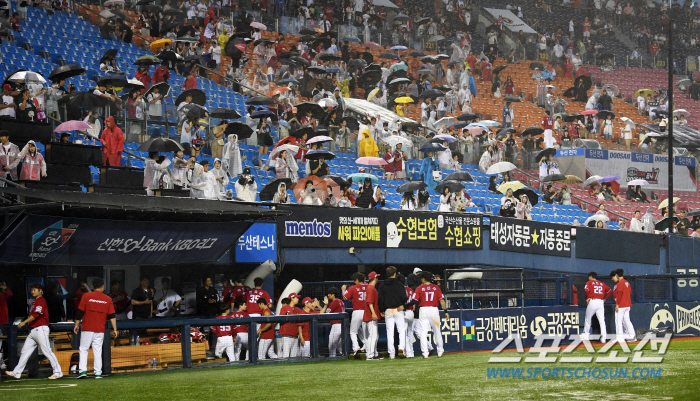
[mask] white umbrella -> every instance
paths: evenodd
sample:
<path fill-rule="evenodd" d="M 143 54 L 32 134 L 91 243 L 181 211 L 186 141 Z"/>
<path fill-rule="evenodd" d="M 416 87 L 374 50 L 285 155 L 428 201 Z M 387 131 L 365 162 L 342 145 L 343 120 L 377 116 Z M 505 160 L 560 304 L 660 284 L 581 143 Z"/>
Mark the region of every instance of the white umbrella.
<path fill-rule="evenodd" d="M 668 198 L 660 202 L 657 208 L 660 209 L 668 207 Z M 673 199 L 674 205 L 679 202 L 680 202 L 681 199 L 677 197 L 674 197 Z"/>
<path fill-rule="evenodd" d="M 688 117 L 690 114 L 691 113 L 684 109 L 677 109 L 673 111 L 674 116 L 678 116 L 683 115 L 684 117 Z"/>
<path fill-rule="evenodd" d="M 601 180 L 602 176 L 596 175 L 592 175 L 592 176 L 585 180 L 583 184 L 585 186 L 591 186 L 593 183 L 597 183 L 600 178 Z"/>
<path fill-rule="evenodd" d="M 375 88 L 370 92 L 368 96 L 367 101 L 371 101 L 379 91 L 379 88 Z"/>
<path fill-rule="evenodd" d="M 128 79 L 127 82 L 128 82 L 130 86 L 135 87 L 145 88 L 145 86 L 140 80 L 131 78 L 133 79 Z"/>
<path fill-rule="evenodd" d="M 318 101 L 318 103 L 319 105 L 324 108 L 332 107 L 336 107 L 338 104 L 336 100 L 331 98 L 323 98 Z"/>
<path fill-rule="evenodd" d="M 595 214 L 587 218 L 584 224 L 585 225 L 587 226 L 590 221 L 601 221 L 605 223 L 609 222 L 609 217 L 606 216 L 601 214 Z"/>
<path fill-rule="evenodd" d="M 655 132 L 648 132 L 644 135 L 650 137 L 662 137 L 663 135 L 659 133 Z"/>
<path fill-rule="evenodd" d="M 326 136 L 321 135 L 314 137 L 307 141 L 307 144 L 317 143 L 324 142 L 328 142 L 333 141 L 333 138 Z"/>
<path fill-rule="evenodd" d="M 295 154 L 299 151 L 299 147 L 295 145 L 288 144 L 284 144 L 273 149 L 269 156 L 270 160 L 271 159 L 275 158 L 278 154 L 284 150 L 286 150 L 291 153 Z"/>
<path fill-rule="evenodd" d="M 43 76 L 38 73 L 30 71 L 21 71 L 16 73 L 9 77 L 8 77 L 7 81 L 19 83 L 32 84 L 42 84 L 47 83 Z"/>
<path fill-rule="evenodd" d="M 627 124 L 631 124 L 632 126 L 636 126 L 635 122 L 629 118 L 627 117 L 621 117 L 621 121 L 622 121 Z"/>
<path fill-rule="evenodd" d="M 486 174 L 498 174 L 513 170 L 517 168 L 513 163 L 507 162 L 499 162 L 494 164 L 487 169 Z"/>
<path fill-rule="evenodd" d="M 401 143 L 403 148 L 409 147 L 413 147 L 413 143 L 408 139 L 397 135 L 393 135 L 383 139 L 384 142 L 389 145 L 393 148 L 395 148 L 398 143 Z"/>
<path fill-rule="evenodd" d="M 640 185 L 640 186 L 649 185 L 649 184 L 646 180 L 640 179 L 636 179 L 638 180 L 633 180 L 628 182 L 627 184 L 628 186 L 633 185 L 635 186 Z"/>
<path fill-rule="evenodd" d="M 454 125 L 456 123 L 456 119 L 453 117 L 444 117 L 435 122 L 435 126 L 437 127 Z"/>

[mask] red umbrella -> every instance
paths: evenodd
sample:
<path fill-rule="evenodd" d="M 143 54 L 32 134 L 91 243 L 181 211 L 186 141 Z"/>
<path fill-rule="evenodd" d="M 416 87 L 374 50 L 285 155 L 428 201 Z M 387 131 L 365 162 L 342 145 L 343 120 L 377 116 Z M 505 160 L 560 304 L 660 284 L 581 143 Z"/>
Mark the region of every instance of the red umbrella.
<path fill-rule="evenodd" d="M 375 49 L 382 49 L 382 46 L 374 42 L 368 42 L 370 41 L 366 42 L 362 45 L 366 48 Z"/>
<path fill-rule="evenodd" d="M 296 138 L 291 136 L 288 136 L 278 142 L 272 149 L 274 149 L 284 144 L 288 144 L 295 145 L 294 141 L 295 141 Z"/>
<path fill-rule="evenodd" d="M 316 189 L 317 196 L 323 203 L 327 195 L 327 189 L 328 185 L 326 181 L 316 176 L 309 176 L 298 181 L 297 185 L 296 185 L 293 190 L 297 201 L 300 205 L 302 202 L 301 195 L 301 191 L 305 189 L 307 181 L 311 181 Z"/>
<path fill-rule="evenodd" d="M 336 182 L 331 178 L 325 178 L 324 180 L 331 189 L 333 195 L 337 203 L 337 201 L 339 201 L 341 197 L 340 188 L 339 184 Z"/>
<path fill-rule="evenodd" d="M 361 157 L 356 160 L 356 164 L 369 165 L 380 166 L 389 164 L 383 158 L 377 157 Z"/>
<path fill-rule="evenodd" d="M 596 110 L 586 110 L 580 113 L 582 115 L 595 115 L 599 112 Z"/>

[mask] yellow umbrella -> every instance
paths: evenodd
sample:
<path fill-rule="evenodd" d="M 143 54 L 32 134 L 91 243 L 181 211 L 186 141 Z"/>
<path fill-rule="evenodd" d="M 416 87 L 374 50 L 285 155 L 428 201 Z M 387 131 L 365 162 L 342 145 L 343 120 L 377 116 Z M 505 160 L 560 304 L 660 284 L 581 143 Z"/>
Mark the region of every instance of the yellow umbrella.
<path fill-rule="evenodd" d="M 410 97 L 405 96 L 403 97 L 399 97 L 395 99 L 394 100 L 395 103 L 399 103 L 403 104 L 408 103 L 413 103 L 414 101 L 414 99 Z"/>
<path fill-rule="evenodd" d="M 151 49 L 154 50 L 163 47 L 167 44 L 171 44 L 173 43 L 171 39 L 158 39 L 150 44 Z"/>
<path fill-rule="evenodd" d="M 641 89 L 636 92 L 635 91 L 635 96 L 642 96 L 646 98 L 647 96 L 652 95 L 652 97 L 655 92 L 653 90 L 649 89 Z"/>
<path fill-rule="evenodd" d="M 660 209 L 668 207 L 668 199 L 663 199 L 665 200 L 661 201 L 659 205 L 658 204 L 658 209 Z M 674 197 L 673 199 L 674 205 L 679 202 L 680 202 L 681 199 L 677 197 Z"/>
<path fill-rule="evenodd" d="M 522 182 L 518 181 L 511 181 L 502 184 L 497 188 L 500 193 L 506 194 L 508 189 L 515 191 L 521 188 L 525 187 L 525 186 Z"/>
<path fill-rule="evenodd" d="M 370 93 L 367 99 L 367 101 L 371 101 L 379 91 L 379 88 L 374 88 Z"/>

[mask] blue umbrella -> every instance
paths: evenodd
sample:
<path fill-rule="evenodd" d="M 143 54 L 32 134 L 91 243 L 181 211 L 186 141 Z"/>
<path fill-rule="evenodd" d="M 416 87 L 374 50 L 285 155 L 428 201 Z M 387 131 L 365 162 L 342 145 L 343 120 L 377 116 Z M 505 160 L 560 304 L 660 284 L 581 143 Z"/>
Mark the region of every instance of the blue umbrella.
<path fill-rule="evenodd" d="M 259 110 L 252 113 L 250 115 L 251 118 L 259 118 L 272 117 L 276 117 L 276 114 L 271 111 L 267 109 L 262 109 L 264 110 Z"/>
<path fill-rule="evenodd" d="M 312 150 L 314 151 L 310 151 L 306 154 L 306 158 L 310 160 L 315 160 L 323 158 L 323 159 L 327 160 L 331 160 L 335 158 L 336 156 L 335 154 L 327 150 Z"/>
<path fill-rule="evenodd" d="M 485 126 L 490 127 L 501 127 L 502 125 L 496 121 L 492 120 L 481 120 L 479 123 Z"/>
<path fill-rule="evenodd" d="M 409 49 L 405 46 L 398 45 L 390 48 L 390 50 L 395 51 L 403 51 Z"/>
<path fill-rule="evenodd" d="M 602 183 L 616 181 L 620 179 L 620 177 L 618 176 L 605 176 L 599 179 L 598 178 L 598 182 Z"/>
<path fill-rule="evenodd" d="M 393 72 L 393 71 L 402 70 L 407 71 L 408 69 L 408 64 L 407 66 L 404 62 L 400 62 L 392 65 L 389 69 Z"/>
<path fill-rule="evenodd" d="M 348 180 L 352 181 L 352 182 L 361 184 L 364 182 L 365 178 L 369 178 L 373 184 L 378 184 L 379 182 L 379 178 L 374 175 L 366 173 L 355 173 L 348 176 Z"/>
<path fill-rule="evenodd" d="M 487 130 L 488 130 L 488 126 L 485 125 L 480 122 L 475 122 L 477 123 L 472 123 L 468 125 L 467 124 L 467 128 L 475 127 L 479 127 L 484 129 Z"/>
<path fill-rule="evenodd" d="M 326 68 L 326 73 L 336 74 L 337 73 L 341 73 L 342 71 L 341 69 L 337 68 Z"/>
<path fill-rule="evenodd" d="M 426 142 L 419 150 L 423 152 L 438 152 L 445 151 L 447 148 L 442 145 L 436 143 L 430 142 Z"/>
<path fill-rule="evenodd" d="M 295 79 L 287 78 L 289 79 L 283 79 L 279 81 L 278 80 L 278 84 L 285 84 L 289 83 L 297 85 L 300 84 L 298 83 L 300 82 Z"/>
<path fill-rule="evenodd" d="M 361 43 L 361 41 L 359 38 L 350 36 L 348 36 L 341 39 L 344 41 L 345 41 L 357 43 Z"/>

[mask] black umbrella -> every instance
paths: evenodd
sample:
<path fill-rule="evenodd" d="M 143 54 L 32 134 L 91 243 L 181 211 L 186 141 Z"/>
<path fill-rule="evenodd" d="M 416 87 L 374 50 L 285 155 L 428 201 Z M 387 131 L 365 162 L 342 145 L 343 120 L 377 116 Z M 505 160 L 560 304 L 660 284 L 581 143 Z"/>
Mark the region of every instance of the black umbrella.
<path fill-rule="evenodd" d="M 173 70 L 175 66 L 179 61 L 181 57 L 178 54 L 171 50 L 165 50 L 160 52 L 157 56 L 160 59 L 164 61 L 168 62 L 168 68 Z"/>
<path fill-rule="evenodd" d="M 237 119 L 242 117 L 239 112 L 233 109 L 229 108 L 217 108 L 217 109 L 210 113 L 210 116 L 214 118 L 225 119 Z"/>
<path fill-rule="evenodd" d="M 127 80 L 124 76 L 120 75 L 109 75 L 101 78 L 97 82 L 97 84 L 100 85 L 110 84 L 114 87 L 124 87 L 129 85 Z"/>
<path fill-rule="evenodd" d="M 521 99 L 518 97 L 511 95 L 506 95 L 503 99 L 504 102 L 509 103 L 517 103 L 521 102 Z"/>
<path fill-rule="evenodd" d="M 427 188 L 427 184 L 422 181 L 413 181 L 405 184 L 403 184 L 396 188 L 396 192 L 398 193 L 402 193 L 411 192 L 422 189 Z"/>
<path fill-rule="evenodd" d="M 535 160 L 539 162 L 540 161 L 544 158 L 549 158 L 550 155 L 553 156 L 557 153 L 555 148 L 547 148 L 538 153 L 535 159 Z"/>
<path fill-rule="evenodd" d="M 241 58 L 243 55 L 247 45 L 246 40 L 242 38 L 231 38 L 227 43 L 225 47 L 225 51 L 227 56 L 234 58 Z"/>
<path fill-rule="evenodd" d="M 278 118 L 276 114 L 270 110 L 268 109 L 262 109 L 254 112 L 249 115 L 250 118 L 271 118 L 271 119 L 276 121 Z"/>
<path fill-rule="evenodd" d="M 316 35 L 317 33 L 317 31 L 308 28 L 304 28 L 299 31 L 300 36 L 301 35 Z"/>
<path fill-rule="evenodd" d="M 521 132 L 521 136 L 525 136 L 529 134 L 534 137 L 534 136 L 538 136 L 543 134 L 544 133 L 544 129 L 540 127 L 536 126 L 532 126 L 527 128 Z"/>
<path fill-rule="evenodd" d="M 315 49 L 316 48 L 320 45 L 324 48 L 329 48 L 331 45 L 331 39 L 327 37 L 319 37 L 315 39 L 314 39 L 312 43 L 311 47 Z"/>
<path fill-rule="evenodd" d="M 374 60 L 374 56 L 369 52 L 368 52 L 364 51 L 366 52 L 361 52 L 356 55 L 360 58 L 364 59 L 367 63 L 368 64 L 372 64 Z"/>
<path fill-rule="evenodd" d="M 118 50 L 116 49 L 109 49 L 111 50 L 107 50 L 103 55 L 100 60 L 100 63 L 102 63 L 106 60 L 112 59 L 115 58 L 118 53 Z"/>
<path fill-rule="evenodd" d="M 321 177 L 321 178 L 325 180 L 330 179 L 332 180 L 336 183 L 341 187 L 348 187 L 352 184 L 351 183 L 347 181 L 342 177 L 334 175 L 328 175 Z"/>
<path fill-rule="evenodd" d="M 316 103 L 308 102 L 303 102 L 294 106 L 297 108 L 297 115 L 302 117 L 306 116 L 308 111 L 312 111 L 312 117 L 318 119 L 322 118 L 325 114 L 323 108 Z"/>
<path fill-rule="evenodd" d="M 396 60 L 400 60 L 400 58 L 397 54 L 393 53 L 384 53 L 380 55 L 379 58 L 386 59 Z"/>
<path fill-rule="evenodd" d="M 144 96 L 146 99 L 153 92 L 154 88 L 158 87 L 159 94 L 163 96 L 164 98 L 168 96 L 170 92 L 171 88 L 172 87 L 168 84 L 164 82 L 161 82 L 151 86 L 146 92 Z"/>
<path fill-rule="evenodd" d="M 437 57 L 429 55 L 427 56 L 425 56 L 420 59 L 421 62 L 429 64 L 438 64 L 440 61 Z"/>
<path fill-rule="evenodd" d="M 462 120 L 462 122 L 455 123 L 455 124 L 447 128 L 456 129 L 462 129 L 468 126 L 470 124 Z"/>
<path fill-rule="evenodd" d="M 467 121 L 476 119 L 478 117 L 476 114 L 472 113 L 466 113 L 456 117 L 457 120 L 462 121 Z"/>
<path fill-rule="evenodd" d="M 267 96 L 256 96 L 246 100 L 245 103 L 249 105 L 270 105 L 275 103 L 274 99 L 271 98 Z"/>
<path fill-rule="evenodd" d="M 306 134 L 308 139 L 309 138 L 313 137 L 315 133 L 313 128 L 309 127 L 305 127 L 297 130 L 290 133 L 290 136 L 297 138 L 302 138 L 304 134 Z"/>
<path fill-rule="evenodd" d="M 181 93 L 176 99 L 175 104 L 177 106 L 185 101 L 186 97 L 192 96 L 192 102 L 201 106 L 205 106 L 207 99 L 206 94 L 202 90 L 196 89 L 191 89 Z"/>
<path fill-rule="evenodd" d="M 108 11 L 112 13 L 115 16 L 110 18 L 111 19 L 119 19 L 125 21 L 131 21 L 130 17 L 120 10 L 118 9 L 109 9 Z"/>
<path fill-rule="evenodd" d="M 348 116 L 341 118 L 341 122 L 346 120 L 346 125 L 351 131 L 355 131 L 359 129 L 359 124 L 358 120 L 354 117 Z"/>
<path fill-rule="evenodd" d="M 280 184 L 284 183 L 287 189 L 291 189 L 292 181 L 290 178 L 276 178 L 263 187 L 259 194 L 261 202 L 267 201 L 271 201 L 274 197 L 275 193 L 278 192 L 278 188 Z"/>
<path fill-rule="evenodd" d="M 440 144 L 432 142 L 426 142 L 419 150 L 423 152 L 437 152 L 444 151 L 448 148 Z"/>
<path fill-rule="evenodd" d="M 445 93 L 436 89 L 430 89 L 421 93 L 419 97 L 422 98 L 435 98 L 444 97 Z"/>
<path fill-rule="evenodd" d="M 421 51 L 411 51 L 413 52 L 409 53 L 409 56 L 414 57 L 422 57 L 426 55 L 427 54 Z"/>
<path fill-rule="evenodd" d="M 297 51 L 293 50 L 291 51 L 284 51 L 280 53 L 280 58 L 289 58 L 293 56 L 299 56 L 299 54 Z"/>
<path fill-rule="evenodd" d="M 86 110 L 98 107 L 103 107 L 109 104 L 115 104 L 110 99 L 105 97 L 96 95 L 92 92 L 74 92 L 62 97 L 59 101 L 65 103 L 68 108 L 81 108 Z"/>
<path fill-rule="evenodd" d="M 538 62 L 534 62 L 529 65 L 529 68 L 533 70 L 537 68 L 537 69 L 542 70 L 544 69 L 544 65 Z"/>
<path fill-rule="evenodd" d="M 181 145 L 175 141 L 169 138 L 159 137 L 153 137 L 140 145 L 137 151 L 154 152 L 173 152 L 182 151 L 183 149 Z"/>
<path fill-rule="evenodd" d="M 282 58 L 278 61 L 282 64 L 290 65 L 295 66 L 300 66 L 301 64 L 291 59 L 287 58 Z"/>
<path fill-rule="evenodd" d="M 238 139 L 241 140 L 246 139 L 251 137 L 253 133 L 253 129 L 245 123 L 235 121 L 228 124 L 224 133 L 227 136 L 233 134 L 237 135 Z"/>
<path fill-rule="evenodd" d="M 147 5 L 142 8 L 146 11 L 153 12 L 158 12 L 162 10 L 162 7 L 158 5 Z"/>
<path fill-rule="evenodd" d="M 75 64 L 67 64 L 58 67 L 52 71 L 49 75 L 49 80 L 56 82 L 75 76 L 77 76 L 85 72 L 85 68 L 79 66 Z"/>
<path fill-rule="evenodd" d="M 136 5 L 146 5 L 154 2 L 156 0 L 141 0 L 137 2 Z"/>
<path fill-rule="evenodd" d="M 308 72 L 315 73 L 324 73 L 326 72 L 325 68 L 318 66 L 310 66 L 306 68 Z"/>
<path fill-rule="evenodd" d="M 363 59 L 355 59 L 348 61 L 347 66 L 350 67 L 360 68 L 365 66 L 368 63 Z"/>
<path fill-rule="evenodd" d="M 429 22 L 431 18 L 429 17 L 426 17 L 422 18 L 417 21 L 416 22 L 416 26 L 420 26 L 422 24 Z"/>
<path fill-rule="evenodd" d="M 331 160 L 335 158 L 336 156 L 335 154 L 327 150 L 323 149 L 319 150 L 317 150 L 309 151 L 306 155 L 305 157 L 310 160 L 317 160 L 322 158 L 326 160 Z"/>
<path fill-rule="evenodd" d="M 674 217 L 671 219 L 669 217 L 665 217 L 657 222 L 656 223 L 654 229 L 658 231 L 664 231 L 668 229 L 671 224 L 671 221 L 673 221 L 673 223 L 677 224 L 679 220 L 678 217 Z"/>
<path fill-rule="evenodd" d="M 164 23 L 161 28 L 161 32 L 163 33 L 168 32 L 172 29 L 175 28 L 181 24 L 181 22 L 167 22 L 169 23 Z"/>
<path fill-rule="evenodd" d="M 611 111 L 605 110 L 600 110 L 597 115 L 600 120 L 607 120 L 608 116 L 611 116 L 613 120 L 615 118 L 615 114 Z"/>
<path fill-rule="evenodd" d="M 566 180 L 566 176 L 562 174 L 550 174 L 543 178 L 542 182 L 555 182 L 562 181 Z"/>
<path fill-rule="evenodd" d="M 457 171 L 450 174 L 445 178 L 446 182 L 447 180 L 458 181 L 474 181 L 472 175 L 471 177 L 470 173 L 461 171 Z"/>
<path fill-rule="evenodd" d="M 581 83 L 583 85 L 583 89 L 587 90 L 591 88 L 592 84 L 592 81 L 590 76 L 582 75 L 576 78 L 574 82 L 574 87 L 578 88 Z"/>
<path fill-rule="evenodd" d="M 437 85 L 430 88 L 433 89 L 439 90 L 443 92 L 447 92 L 451 90 L 452 90 L 452 88 L 445 85 Z"/>
<path fill-rule="evenodd" d="M 387 78 L 386 82 L 390 82 L 395 79 L 402 78 L 407 78 L 407 71 L 406 71 L 402 69 L 398 69 L 398 70 L 391 72 Z"/>
<path fill-rule="evenodd" d="M 461 182 L 457 181 L 450 180 L 446 180 L 444 181 L 443 181 L 435 187 L 435 191 L 441 194 L 443 193 L 445 187 L 449 188 L 450 192 L 454 193 L 462 191 L 465 187 Z"/>
<path fill-rule="evenodd" d="M 318 58 L 323 61 L 336 61 L 341 59 L 341 57 L 337 55 L 328 53 L 327 54 L 323 54 Z"/>
<path fill-rule="evenodd" d="M 202 57 L 197 55 L 191 55 L 184 57 L 183 61 L 197 61 L 201 60 Z"/>
<path fill-rule="evenodd" d="M 499 73 L 507 67 L 507 65 L 501 65 L 493 69 L 493 71 L 492 71 L 494 74 Z"/>
<path fill-rule="evenodd" d="M 563 97 L 572 98 L 576 97 L 576 88 L 574 87 L 570 87 L 563 93 Z"/>
<path fill-rule="evenodd" d="M 531 189 L 526 187 L 524 187 L 517 190 L 513 193 L 514 197 L 519 200 L 522 198 L 522 195 L 527 195 L 529 201 L 532 207 L 538 203 L 539 199 L 538 195 Z"/>
<path fill-rule="evenodd" d="M 511 128 L 506 128 L 502 129 L 498 132 L 497 137 L 506 136 L 507 133 L 513 133 L 517 132 L 515 129 Z"/>
<path fill-rule="evenodd" d="M 185 114 L 189 118 L 194 118 L 198 119 L 206 117 L 208 110 L 202 106 L 194 103 L 190 103 L 183 106 L 178 112 Z"/>
<path fill-rule="evenodd" d="M 307 60 L 300 56 L 293 56 L 289 58 L 299 64 L 307 67 L 311 65 L 311 63 Z"/>
<path fill-rule="evenodd" d="M 382 72 L 382 68 L 380 64 L 370 64 L 365 68 L 363 72 L 365 72 L 376 71 L 381 73 Z"/>
<path fill-rule="evenodd" d="M 562 116 L 564 121 L 567 122 L 574 122 L 578 120 L 578 119 L 582 117 L 582 115 L 578 114 L 568 114 L 564 116 Z"/>

